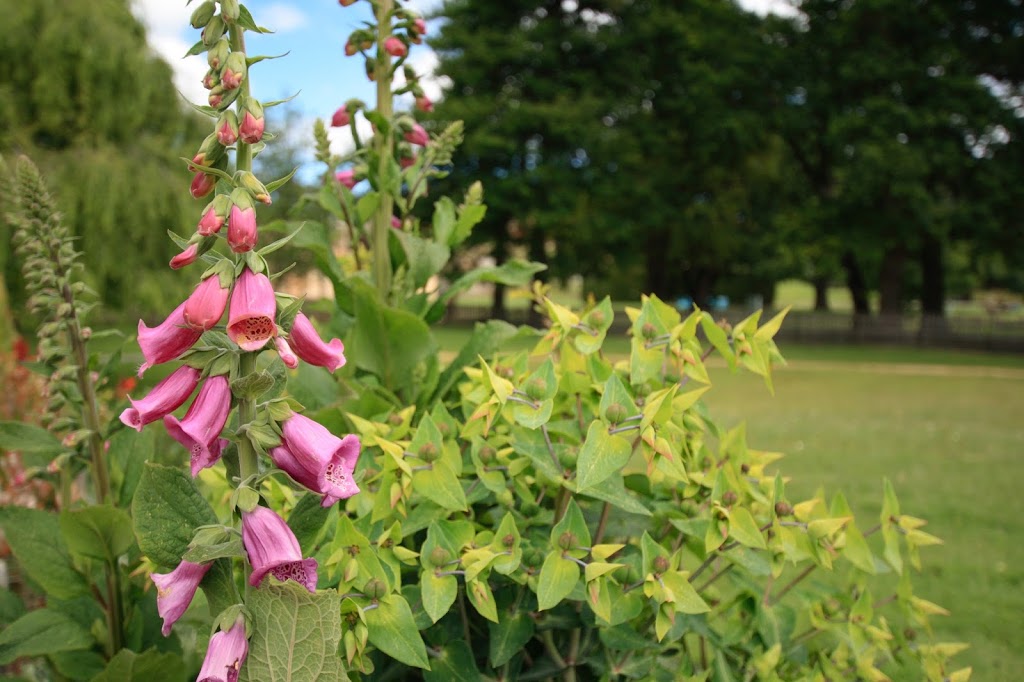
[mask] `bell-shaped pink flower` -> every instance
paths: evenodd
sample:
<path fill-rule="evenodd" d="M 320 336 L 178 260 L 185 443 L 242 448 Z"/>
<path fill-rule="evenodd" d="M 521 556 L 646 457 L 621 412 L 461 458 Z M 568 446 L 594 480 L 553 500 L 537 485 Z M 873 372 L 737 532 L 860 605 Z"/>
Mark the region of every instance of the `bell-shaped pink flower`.
<path fill-rule="evenodd" d="M 137 338 L 145 360 L 138 372 L 139 377 L 149 367 L 175 359 L 194 345 L 201 335 L 201 331 L 189 328 L 185 322 L 183 313 L 185 304 L 183 301 L 160 325 L 152 328 L 148 327 L 140 320 L 138 327 Z"/>
<path fill-rule="evenodd" d="M 262 116 L 257 117 L 247 110 L 239 126 L 239 134 L 242 141 L 248 144 L 254 144 L 260 141 L 263 135 L 265 127 L 265 118 Z"/>
<path fill-rule="evenodd" d="M 255 213 L 255 209 L 251 206 L 244 208 L 234 204 L 231 208 L 228 223 L 227 242 L 232 251 L 240 253 L 252 250 L 257 242 L 258 238 L 258 233 Z"/>
<path fill-rule="evenodd" d="M 213 328 L 222 317 L 227 304 L 230 289 L 222 287 L 219 276 L 213 275 L 203 280 L 186 301 L 183 315 L 185 322 L 190 328 L 205 331 Z"/>
<path fill-rule="evenodd" d="M 393 57 L 402 57 L 406 56 L 408 52 L 408 48 L 402 40 L 395 36 L 389 36 L 384 42 L 383 46 L 385 51 Z"/>
<path fill-rule="evenodd" d="M 341 340 L 337 338 L 332 339 L 329 343 L 325 343 L 319 335 L 308 318 L 301 312 L 296 315 L 289 337 L 289 342 L 296 355 L 309 364 L 324 367 L 332 373 L 337 369 L 345 365 L 344 346 Z"/>
<path fill-rule="evenodd" d="M 198 384 L 200 376 L 200 371 L 184 364 L 155 386 L 144 398 L 137 400 L 129 398 L 131 406 L 123 411 L 119 417 L 122 423 L 141 432 L 145 425 L 160 419 L 180 407 L 192 393 Z"/>
<path fill-rule="evenodd" d="M 151 578 L 157 588 L 157 601 L 158 613 L 163 619 L 162 633 L 165 637 L 169 635 L 173 624 L 184 614 L 191 602 L 198 586 L 213 563 L 197 564 L 183 560 L 171 573 L 163 574 L 151 573 Z"/>
<path fill-rule="evenodd" d="M 192 475 L 196 476 L 201 469 L 211 466 L 218 461 L 228 441 L 220 438 L 231 408 L 231 393 L 227 379 L 222 375 L 208 377 L 184 417 L 181 421 L 169 413 L 162 419 L 169 434 L 190 451 L 190 466 Z"/>
<path fill-rule="evenodd" d="M 197 172 L 194 176 L 190 186 L 190 193 L 195 198 L 201 198 L 211 193 L 216 186 L 217 181 L 217 177 L 211 174 L 201 172 Z"/>
<path fill-rule="evenodd" d="M 257 587 L 268 573 L 282 581 L 291 579 L 305 587 L 311 592 L 315 592 L 317 580 L 317 562 L 315 558 L 303 559 L 299 545 L 293 533 L 284 520 L 273 511 L 265 507 L 257 506 L 250 512 L 242 512 L 242 530 L 243 542 L 252 570 L 249 580 L 250 585 Z"/>
<path fill-rule="evenodd" d="M 225 221 L 231 202 L 228 195 L 221 194 L 207 204 L 202 215 L 200 220 L 197 225 L 197 232 L 203 236 L 210 236 L 220 231 Z"/>
<path fill-rule="evenodd" d="M 433 111 L 434 109 L 433 103 L 428 96 L 423 95 L 415 98 L 415 105 L 418 110 L 428 113 Z"/>
<path fill-rule="evenodd" d="M 295 369 L 298 365 L 298 358 L 293 351 L 286 339 L 278 335 L 275 339 L 275 344 L 280 357 L 284 365 L 290 369 Z"/>
<path fill-rule="evenodd" d="M 342 439 L 335 436 L 319 423 L 296 412 L 282 424 L 282 445 L 271 450 L 271 457 L 277 465 L 299 483 L 313 491 L 325 496 L 322 505 L 326 508 L 341 499 L 346 499 L 361 491 L 353 479 L 354 470 L 360 451 L 360 442 L 357 436 L 351 434 Z"/>
<path fill-rule="evenodd" d="M 278 333 L 275 323 L 276 303 L 274 291 L 269 279 L 264 274 L 255 274 L 246 267 L 236 281 L 229 308 L 229 317 L 227 331 L 229 338 L 245 351 L 255 351 L 263 348 L 267 341 Z"/>
<path fill-rule="evenodd" d="M 429 136 L 423 127 L 418 123 L 413 125 L 410 131 L 405 133 L 404 138 L 413 145 L 426 146 L 429 142 Z"/>
<path fill-rule="evenodd" d="M 198 258 L 198 244 L 192 243 L 186 249 L 172 258 L 169 264 L 171 268 L 175 270 L 180 269 L 195 262 Z"/>
<path fill-rule="evenodd" d="M 197 682 L 237 682 L 241 668 L 248 654 L 248 647 L 244 622 L 240 617 L 229 630 L 216 632 L 210 639 L 205 659 L 198 675 Z"/>
<path fill-rule="evenodd" d="M 331 127 L 343 127 L 350 124 L 351 118 L 346 106 L 343 105 L 336 110 L 332 116 L 331 123 Z"/>
<path fill-rule="evenodd" d="M 336 180 L 349 189 L 353 188 L 357 182 L 355 175 L 355 171 L 352 169 L 345 169 L 336 173 Z"/>

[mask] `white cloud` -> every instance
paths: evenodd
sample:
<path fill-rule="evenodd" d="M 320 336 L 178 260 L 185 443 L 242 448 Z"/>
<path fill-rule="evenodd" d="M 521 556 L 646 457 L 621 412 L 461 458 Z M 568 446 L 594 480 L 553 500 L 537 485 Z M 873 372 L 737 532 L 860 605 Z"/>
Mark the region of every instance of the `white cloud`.
<path fill-rule="evenodd" d="M 194 42 L 188 42 L 186 31 L 194 34 L 194 39 L 198 40 L 199 32 L 190 28 L 189 21 L 193 9 L 182 2 L 170 2 L 166 0 L 133 0 L 132 5 L 133 12 L 146 28 L 148 43 L 173 69 L 175 86 L 186 97 L 193 102 L 206 103 L 207 93 L 201 82 L 207 70 L 206 60 L 198 55 L 182 58 Z"/>
<path fill-rule="evenodd" d="M 355 145 L 350 126 L 346 126 L 342 128 L 328 127 L 328 136 L 331 142 L 331 152 L 341 156 L 345 156 L 355 150 Z M 356 122 L 356 127 L 361 140 L 365 144 L 369 141 L 373 134 L 373 130 L 371 124 L 361 115 L 357 115 Z M 330 121 L 325 121 L 328 125 Z"/>
<path fill-rule="evenodd" d="M 307 26 L 309 22 L 308 17 L 294 5 L 277 3 L 272 5 L 261 11 L 259 19 L 260 23 L 279 33 L 289 32 Z"/>
<path fill-rule="evenodd" d="M 762 16 L 771 13 L 786 17 L 796 16 L 798 12 L 792 3 L 786 0 L 738 0 L 740 6 L 747 10 Z"/>

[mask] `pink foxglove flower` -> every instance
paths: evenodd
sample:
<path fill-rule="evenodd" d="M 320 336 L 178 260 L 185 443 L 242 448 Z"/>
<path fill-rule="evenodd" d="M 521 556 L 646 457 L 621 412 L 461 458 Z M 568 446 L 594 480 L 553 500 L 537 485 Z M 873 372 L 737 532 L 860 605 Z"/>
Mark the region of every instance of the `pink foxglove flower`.
<path fill-rule="evenodd" d="M 268 573 L 282 581 L 292 579 L 310 591 L 315 592 L 317 580 L 317 562 L 315 558 L 303 559 L 299 545 L 293 533 L 282 518 L 273 511 L 265 507 L 257 506 L 250 512 L 242 512 L 242 530 L 243 542 L 252 570 L 249 580 L 250 585 L 257 587 Z"/>
<path fill-rule="evenodd" d="M 385 51 L 393 57 L 403 57 L 407 55 L 408 49 L 404 42 L 399 38 L 395 36 L 389 36 L 384 42 L 383 46 Z"/>
<path fill-rule="evenodd" d="M 232 251 L 240 253 L 252 250 L 257 242 L 258 236 L 255 209 L 251 206 L 244 208 L 234 204 L 231 208 L 228 223 L 227 242 Z"/>
<path fill-rule="evenodd" d="M 240 124 L 239 129 L 239 134 L 242 141 L 248 144 L 254 144 L 262 139 L 265 127 L 265 120 L 261 111 L 256 115 L 249 111 L 246 111 Z"/>
<path fill-rule="evenodd" d="M 353 479 L 354 470 L 360 451 L 360 441 L 356 435 L 348 435 L 344 438 L 339 438 L 330 433 L 325 427 L 313 420 L 295 413 L 282 424 L 282 445 L 272 449 L 270 454 L 276 465 L 298 482 L 311 490 L 325 496 L 321 506 L 327 507 L 342 499 L 346 499 L 361 491 Z"/>
<path fill-rule="evenodd" d="M 238 140 L 239 134 L 239 126 L 235 112 L 231 110 L 227 110 L 221 116 L 218 122 L 216 132 L 218 141 L 221 145 L 228 146 L 232 145 Z"/>
<path fill-rule="evenodd" d="M 427 32 L 427 26 L 423 18 L 416 18 L 413 23 L 413 28 L 414 32 L 420 35 L 425 35 Z"/>
<path fill-rule="evenodd" d="M 275 323 L 276 303 L 274 291 L 269 279 L 264 274 L 255 274 L 246 267 L 236 281 L 229 308 L 229 317 L 227 331 L 228 337 L 244 351 L 255 351 L 263 348 L 268 340 L 278 334 Z"/>
<path fill-rule="evenodd" d="M 197 232 L 203 236 L 210 236 L 220 231 L 224 223 L 232 204 L 229 196 L 224 194 L 220 194 L 207 204 L 197 226 Z"/>
<path fill-rule="evenodd" d="M 429 137 L 424 128 L 418 124 L 413 124 L 412 129 L 404 135 L 405 140 L 413 144 L 421 146 L 426 146 L 429 142 Z"/>
<path fill-rule="evenodd" d="M 169 264 L 171 268 L 175 270 L 180 269 L 195 262 L 198 258 L 198 244 L 192 243 L 186 249 L 172 258 Z"/>
<path fill-rule="evenodd" d="M 180 407 L 192 393 L 198 384 L 200 376 L 200 371 L 184 364 L 155 386 L 144 398 L 137 400 L 129 398 L 131 406 L 123 411 L 120 416 L 122 423 L 141 432 L 142 428 L 147 424 L 160 419 Z"/>
<path fill-rule="evenodd" d="M 246 55 L 243 52 L 233 51 L 229 55 L 225 63 L 224 69 L 221 75 L 221 85 L 226 90 L 233 90 L 239 87 L 246 75 L 247 71 Z"/>
<path fill-rule="evenodd" d="M 217 181 L 217 177 L 211 174 L 207 174 L 202 172 L 197 172 L 194 176 L 190 186 L 190 192 L 193 197 L 198 199 L 208 195 L 213 191 L 216 186 Z"/>
<path fill-rule="evenodd" d="M 151 366 L 173 360 L 192 347 L 201 335 L 201 331 L 187 327 L 183 315 L 185 305 L 183 301 L 160 325 L 152 328 L 148 327 L 140 320 L 137 333 L 138 341 L 145 360 L 139 370 L 138 375 L 142 376 L 143 372 Z"/>
<path fill-rule="evenodd" d="M 336 173 L 336 180 L 349 189 L 353 188 L 357 182 L 355 175 L 355 171 L 352 169 L 345 169 Z"/>
<path fill-rule="evenodd" d="M 169 635 L 173 624 L 184 614 L 191 602 L 199 584 L 213 563 L 203 564 L 197 564 L 183 560 L 171 573 L 163 574 L 151 574 L 151 578 L 157 588 L 157 601 L 158 613 L 163 619 L 162 633 L 165 637 Z"/>
<path fill-rule="evenodd" d="M 312 365 L 324 367 L 332 373 L 337 369 L 345 365 L 344 346 L 340 339 L 334 338 L 329 343 L 325 343 L 316 331 L 311 322 L 303 313 L 297 313 L 289 337 L 289 344 L 299 358 Z"/>
<path fill-rule="evenodd" d="M 205 331 L 213 328 L 222 317 L 228 301 L 229 289 L 221 286 L 219 275 L 213 275 L 202 281 L 185 302 L 183 314 L 185 322 L 190 328 Z"/>
<path fill-rule="evenodd" d="M 293 351 L 287 341 L 287 340 L 280 336 L 275 337 L 275 344 L 280 357 L 284 365 L 290 369 L 295 369 L 298 365 L 298 358 Z"/>
<path fill-rule="evenodd" d="M 415 98 L 415 105 L 418 110 L 428 113 L 433 111 L 434 109 L 433 103 L 428 96 L 423 95 Z"/>
<path fill-rule="evenodd" d="M 208 377 L 184 417 L 181 421 L 169 413 L 162 419 L 169 434 L 190 452 L 190 467 L 192 475 L 196 476 L 201 469 L 211 466 L 218 461 L 228 441 L 219 437 L 227 420 L 231 405 L 231 393 L 227 379 L 222 375 Z"/>
<path fill-rule="evenodd" d="M 240 618 L 228 631 L 219 631 L 211 637 L 205 659 L 198 675 L 197 682 L 237 682 L 240 670 L 248 654 L 248 647 L 244 622 Z"/>
<path fill-rule="evenodd" d="M 331 123 L 331 127 L 343 127 L 350 124 L 351 118 L 346 106 L 343 105 L 336 110 L 332 116 Z"/>

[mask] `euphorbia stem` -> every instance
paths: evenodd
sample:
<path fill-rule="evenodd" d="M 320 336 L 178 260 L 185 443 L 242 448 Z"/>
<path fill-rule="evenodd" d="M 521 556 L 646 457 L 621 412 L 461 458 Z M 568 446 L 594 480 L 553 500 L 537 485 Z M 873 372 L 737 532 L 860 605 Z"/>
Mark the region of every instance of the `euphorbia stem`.
<path fill-rule="evenodd" d="M 373 231 L 373 268 L 376 287 L 383 300 L 387 300 L 391 287 L 391 263 L 388 245 L 393 211 L 393 198 L 383 180 L 388 176 L 393 154 L 393 129 L 379 132 L 374 136 L 374 150 L 377 156 L 378 166 L 377 178 L 380 199 L 375 217 Z M 378 0 L 376 14 L 378 27 L 377 46 L 377 60 L 375 68 L 375 77 L 377 92 L 377 113 L 390 124 L 393 114 L 391 60 L 390 55 L 381 47 L 390 34 L 393 0 Z"/>

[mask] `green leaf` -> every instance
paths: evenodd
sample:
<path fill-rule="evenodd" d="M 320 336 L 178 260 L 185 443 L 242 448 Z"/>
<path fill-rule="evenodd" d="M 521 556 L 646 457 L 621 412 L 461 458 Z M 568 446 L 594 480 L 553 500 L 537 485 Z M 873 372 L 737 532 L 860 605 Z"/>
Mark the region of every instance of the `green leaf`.
<path fill-rule="evenodd" d="M 181 656 L 173 653 L 162 653 L 154 649 L 139 654 L 123 648 L 109 663 L 104 671 L 92 678 L 91 682 L 179 682 L 185 678 L 186 670 Z"/>
<path fill-rule="evenodd" d="M 481 204 L 465 205 L 460 212 L 458 220 L 448 240 L 449 246 L 455 246 L 466 240 L 470 235 L 473 229 L 484 217 L 486 213 L 486 205 Z"/>
<path fill-rule="evenodd" d="M 300 362 L 294 380 L 288 383 L 288 390 L 291 396 L 305 407 L 308 411 L 316 411 L 335 404 L 338 399 L 338 384 L 336 379 L 324 368 Z"/>
<path fill-rule="evenodd" d="M 579 547 L 589 547 L 591 543 L 591 537 L 588 526 L 578 505 L 571 497 L 562 518 L 553 528 L 550 537 L 552 547 L 558 547 L 561 537 L 567 532 L 573 535 L 575 539 L 574 546 L 569 548 L 570 550 Z"/>
<path fill-rule="evenodd" d="M 538 580 L 537 588 L 538 610 L 546 610 L 556 606 L 573 591 L 579 580 L 581 571 L 579 565 L 572 560 L 562 556 L 564 550 L 556 549 L 548 554 L 542 566 Z"/>
<path fill-rule="evenodd" d="M 12 551 L 27 576 L 42 587 L 48 595 L 61 599 L 69 599 L 89 593 L 89 587 L 84 577 L 75 569 L 61 533 L 57 515 L 45 511 L 18 507 L 7 507 L 0 510 L 0 522 Z"/>
<path fill-rule="evenodd" d="M 13 451 L 45 457 L 52 457 L 66 450 L 59 439 L 48 431 L 40 427 L 19 422 L 0 421 L 0 450 Z"/>
<path fill-rule="evenodd" d="M 608 426 L 597 419 L 590 423 L 585 441 L 580 451 L 577 463 L 577 483 L 580 491 L 584 492 L 621 470 L 629 460 L 632 449 L 630 442 L 621 436 L 609 434 Z"/>
<path fill-rule="evenodd" d="M 235 582 L 230 559 L 217 559 L 207 572 L 200 585 L 207 600 L 211 618 L 215 617 L 229 607 L 241 601 Z"/>
<path fill-rule="evenodd" d="M 477 323 L 470 338 L 460 350 L 457 356 L 442 373 L 432 399 L 444 397 L 462 376 L 465 366 L 477 363 L 478 356 L 488 356 L 499 348 L 505 346 L 510 340 L 524 332 L 506 322 L 498 320 L 491 320 L 484 323 Z"/>
<path fill-rule="evenodd" d="M 516 423 L 528 429 L 536 429 L 549 422 L 554 406 L 553 400 L 544 400 L 535 408 L 531 406 L 516 403 L 512 411 L 512 415 Z"/>
<path fill-rule="evenodd" d="M 134 542 L 131 517 L 123 510 L 106 505 L 89 507 L 78 510 L 65 510 L 60 513 L 60 525 L 62 534 L 70 550 L 79 555 L 112 562 L 131 548 Z"/>
<path fill-rule="evenodd" d="M 726 334 L 724 330 L 716 324 L 712 316 L 708 312 L 704 312 L 701 318 L 701 327 L 708 339 L 723 357 L 731 369 L 735 368 L 736 359 Z"/>
<path fill-rule="evenodd" d="M 467 501 L 458 477 L 445 460 L 439 459 L 429 464 L 430 468 L 414 472 L 413 479 L 413 489 L 420 494 L 446 509 L 457 511 L 467 510 Z"/>
<path fill-rule="evenodd" d="M 535 629 L 534 620 L 525 613 L 520 611 L 512 614 L 501 612 L 497 623 L 488 622 L 489 634 L 488 642 L 489 648 L 489 661 L 492 668 L 497 668 L 503 665 L 523 649 L 526 644 L 532 639 Z"/>
<path fill-rule="evenodd" d="M 423 571 L 421 575 L 421 593 L 424 610 L 431 619 L 435 623 L 447 613 L 456 599 L 458 591 L 458 582 L 455 576 L 450 575 L 437 577 L 436 573 L 440 570 L 431 568 Z"/>
<path fill-rule="evenodd" d="M 384 306 L 377 300 L 375 292 L 367 289 L 365 283 L 353 287 L 355 306 L 355 316 L 360 322 L 352 329 L 352 336 L 346 346 L 347 358 L 357 367 L 377 375 L 385 385 L 395 390 L 411 386 L 416 367 L 436 352 L 436 344 L 423 320 L 409 312 Z"/>
<path fill-rule="evenodd" d="M 230 386 L 232 394 L 240 400 L 253 399 L 259 398 L 274 385 L 275 381 L 273 376 L 268 372 L 264 370 L 249 374 L 234 381 L 232 381 Z"/>
<path fill-rule="evenodd" d="M 511 259 L 500 266 L 479 268 L 473 270 L 454 282 L 439 300 L 438 304 L 444 306 L 457 295 L 479 281 L 503 284 L 512 287 L 519 287 L 528 285 L 536 273 L 546 269 L 545 264 L 524 261 L 517 259 Z"/>
<path fill-rule="evenodd" d="M 79 650 L 59 652 L 49 654 L 48 658 L 58 673 L 76 682 L 89 681 L 103 672 L 107 664 L 106 659 L 95 650 Z"/>
<path fill-rule="evenodd" d="M 792 306 L 787 306 L 778 313 L 770 320 L 762 325 L 754 334 L 755 338 L 768 340 L 774 338 L 780 328 L 783 321 L 790 310 Z"/>
<path fill-rule="evenodd" d="M 484 580 L 468 580 L 466 586 L 466 593 L 470 602 L 481 616 L 492 622 L 497 622 L 498 620 L 495 598 L 488 583 Z"/>
<path fill-rule="evenodd" d="M 78 623 L 66 615 L 50 608 L 43 608 L 29 612 L 0 632 L 0 665 L 6 665 L 23 656 L 34 656 L 72 650 L 90 648 L 95 642 L 93 636 Z"/>
<path fill-rule="evenodd" d="M 198 545 L 189 549 L 183 556 L 182 559 L 194 563 L 204 564 L 220 558 L 241 557 L 245 556 L 241 538 L 237 536 L 235 536 L 224 542 L 214 544 Z"/>
<path fill-rule="evenodd" d="M 621 406 L 623 411 L 620 420 L 640 414 L 633 398 L 626 388 L 618 374 L 614 373 L 605 382 L 599 407 L 601 418 L 610 422 L 608 415 L 608 409 L 613 405 Z"/>
<path fill-rule="evenodd" d="M 123 508 L 130 507 L 147 458 L 154 454 L 157 429 L 144 429 L 141 433 L 131 429 L 123 429 L 111 436 L 108 455 L 112 473 L 111 477 L 116 493 L 118 507 Z"/>
<path fill-rule="evenodd" d="M 289 515 L 287 523 L 297 538 L 303 556 L 308 556 L 312 554 L 319 536 L 331 513 L 331 508 L 325 508 L 321 505 L 322 499 L 319 495 L 307 493 L 302 496 Z"/>
<path fill-rule="evenodd" d="M 871 574 L 876 574 L 876 567 L 874 557 L 866 540 L 854 523 L 850 523 L 845 529 L 845 544 L 841 554 L 861 570 Z"/>
<path fill-rule="evenodd" d="M 277 586 L 265 586 L 251 592 L 246 604 L 251 614 L 252 635 L 249 641 L 249 653 L 239 679 L 254 682 L 338 682 L 348 679 L 337 653 L 341 635 L 340 595 L 333 590 L 312 594 L 300 586 L 287 583 Z"/>
<path fill-rule="evenodd" d="M 135 533 L 143 553 L 159 565 L 170 567 L 176 567 L 188 547 L 197 527 L 215 524 L 219 521 L 213 510 L 196 488 L 191 478 L 181 470 L 147 462 L 132 505 Z"/>
<path fill-rule="evenodd" d="M 582 329 L 573 338 L 573 344 L 580 353 L 591 354 L 599 350 L 603 344 L 608 330 L 614 320 L 614 312 L 610 297 L 605 296 L 600 303 L 583 318 L 582 323 L 594 331 L 591 333 Z M 595 316 L 600 320 L 600 324 L 594 321 Z"/>
<path fill-rule="evenodd" d="M 401 595 L 391 594 L 380 599 L 377 607 L 364 613 L 369 632 L 369 641 L 385 654 L 407 665 L 425 669 L 430 669 L 425 646 L 417 628 L 408 602 Z"/>
<path fill-rule="evenodd" d="M 467 643 L 461 639 L 448 642 L 441 650 L 439 654 L 431 660 L 431 670 L 424 672 L 423 679 L 427 682 L 482 682 L 483 678 L 477 668 L 474 654 Z"/>
<path fill-rule="evenodd" d="M 729 522 L 729 535 L 742 545 L 758 549 L 767 549 L 764 537 L 750 511 L 743 507 L 735 507 L 730 511 Z"/>
<path fill-rule="evenodd" d="M 432 222 L 433 232 L 433 238 L 438 244 L 451 245 L 450 239 L 454 230 L 456 221 L 455 212 L 455 206 L 452 200 L 448 197 L 443 197 L 434 203 L 434 210 Z"/>
<path fill-rule="evenodd" d="M 399 230 L 391 230 L 390 234 L 400 242 L 404 252 L 409 274 L 416 289 L 425 286 L 430 278 L 444 267 L 451 256 L 451 251 L 446 245 Z"/>
<path fill-rule="evenodd" d="M 699 595 L 686 577 L 677 571 L 668 571 L 660 576 L 667 592 L 671 594 L 671 599 L 666 600 L 673 603 L 677 612 L 688 614 L 698 614 L 710 611 L 710 607 Z"/>

